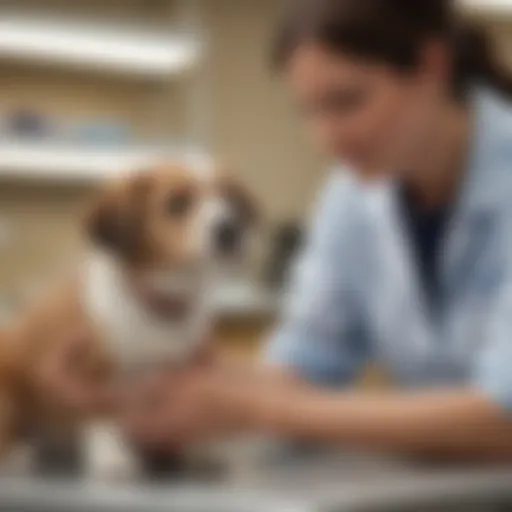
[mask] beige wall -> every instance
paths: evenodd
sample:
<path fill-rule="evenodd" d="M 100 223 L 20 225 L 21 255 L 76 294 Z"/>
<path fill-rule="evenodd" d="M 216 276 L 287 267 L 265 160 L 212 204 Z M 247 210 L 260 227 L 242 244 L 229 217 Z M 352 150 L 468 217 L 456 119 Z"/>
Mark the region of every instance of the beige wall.
<path fill-rule="evenodd" d="M 212 54 L 210 59 L 213 90 L 213 145 L 218 153 L 232 159 L 240 166 L 243 177 L 257 193 L 271 218 L 282 218 L 302 214 L 309 202 L 323 172 L 324 166 L 315 154 L 278 81 L 268 70 L 268 52 L 280 2 L 275 0 L 207 0 L 205 4 L 207 24 L 211 28 Z"/>
<path fill-rule="evenodd" d="M 0 300 L 6 295 L 10 300 L 23 301 L 39 287 L 44 285 L 58 274 L 67 269 L 72 262 L 76 261 L 81 245 L 81 233 L 77 228 L 80 211 L 85 198 L 84 190 L 54 189 L 47 188 L 43 191 L 37 188 L 2 183 L 0 187 L 0 230 L 2 234 L 0 248 Z"/>
<path fill-rule="evenodd" d="M 501 55 L 508 66 L 512 66 L 512 23 L 501 20 L 491 20 L 489 24 L 494 38 Z"/>

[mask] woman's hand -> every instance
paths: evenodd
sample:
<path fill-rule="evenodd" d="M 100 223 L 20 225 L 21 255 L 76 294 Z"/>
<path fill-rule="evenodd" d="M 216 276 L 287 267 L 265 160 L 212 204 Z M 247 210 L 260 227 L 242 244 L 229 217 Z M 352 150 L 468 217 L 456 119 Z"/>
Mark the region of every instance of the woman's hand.
<path fill-rule="evenodd" d="M 179 449 L 188 445 L 208 441 L 214 438 L 222 437 L 234 432 L 251 428 L 253 421 L 252 407 L 255 391 L 250 379 L 244 379 L 239 373 L 231 372 L 224 366 L 212 364 L 207 366 L 198 366 L 171 373 L 162 372 L 145 378 L 125 390 L 121 419 L 128 436 L 140 445 L 171 449 Z"/>

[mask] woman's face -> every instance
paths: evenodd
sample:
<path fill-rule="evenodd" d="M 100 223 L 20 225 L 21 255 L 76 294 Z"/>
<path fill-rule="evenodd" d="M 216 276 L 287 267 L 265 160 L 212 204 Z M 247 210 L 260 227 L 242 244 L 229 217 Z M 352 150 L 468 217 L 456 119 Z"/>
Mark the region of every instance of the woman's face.
<path fill-rule="evenodd" d="M 286 78 L 320 145 L 331 155 L 347 163 L 365 179 L 376 179 L 393 172 L 404 171 L 418 165 L 418 160 L 428 153 L 428 144 L 435 132 L 435 120 L 441 108 L 441 95 L 437 80 L 427 70 L 421 71 L 420 67 L 413 72 L 401 73 L 390 66 L 371 64 L 328 51 L 319 44 L 303 44 L 295 51 L 286 68 Z"/>

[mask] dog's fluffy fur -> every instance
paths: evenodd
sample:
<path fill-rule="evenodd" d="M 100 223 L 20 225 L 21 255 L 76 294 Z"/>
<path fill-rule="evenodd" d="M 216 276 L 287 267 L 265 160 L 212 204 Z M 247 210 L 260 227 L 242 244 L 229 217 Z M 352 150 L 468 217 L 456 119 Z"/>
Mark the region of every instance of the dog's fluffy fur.
<path fill-rule="evenodd" d="M 113 425 L 103 423 L 99 417 L 79 417 L 65 408 L 42 384 L 45 369 L 41 364 L 47 354 L 68 343 L 77 333 L 87 338 L 87 348 L 74 363 L 73 371 L 81 372 L 96 380 L 107 382 L 155 364 L 184 362 L 193 356 L 207 337 L 212 315 L 209 298 L 218 265 L 231 262 L 239 256 L 240 242 L 254 218 L 253 204 L 245 192 L 231 181 L 217 176 L 200 177 L 190 169 L 175 165 L 168 165 L 126 177 L 101 191 L 86 215 L 85 226 L 92 247 L 76 277 L 57 289 L 17 322 L 0 338 L 0 448 L 8 450 L 25 434 L 33 430 L 47 432 L 58 438 L 88 425 L 89 472 L 103 477 L 133 471 L 135 462 Z"/>

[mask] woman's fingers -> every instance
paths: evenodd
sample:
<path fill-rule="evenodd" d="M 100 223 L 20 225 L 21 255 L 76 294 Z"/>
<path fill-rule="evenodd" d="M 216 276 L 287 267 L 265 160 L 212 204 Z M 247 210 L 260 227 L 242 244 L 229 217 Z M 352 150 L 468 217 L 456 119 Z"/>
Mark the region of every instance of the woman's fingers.
<path fill-rule="evenodd" d="M 166 371 L 144 376 L 124 387 L 120 405 L 120 419 L 128 436 L 138 444 L 142 444 L 146 446 L 161 446 L 169 443 L 172 436 L 173 418 L 180 415 L 181 404 L 186 379 L 185 371 L 165 372 Z"/>
<path fill-rule="evenodd" d="M 122 421 L 129 436 L 138 444 L 178 448 L 214 435 L 225 420 L 224 408 L 218 407 L 215 393 L 217 373 L 214 369 L 200 368 L 194 367 L 175 375 L 168 375 L 160 379 L 154 376 L 143 383 L 139 382 L 134 393 L 124 404 Z M 226 382 L 222 377 L 221 382 Z"/>

